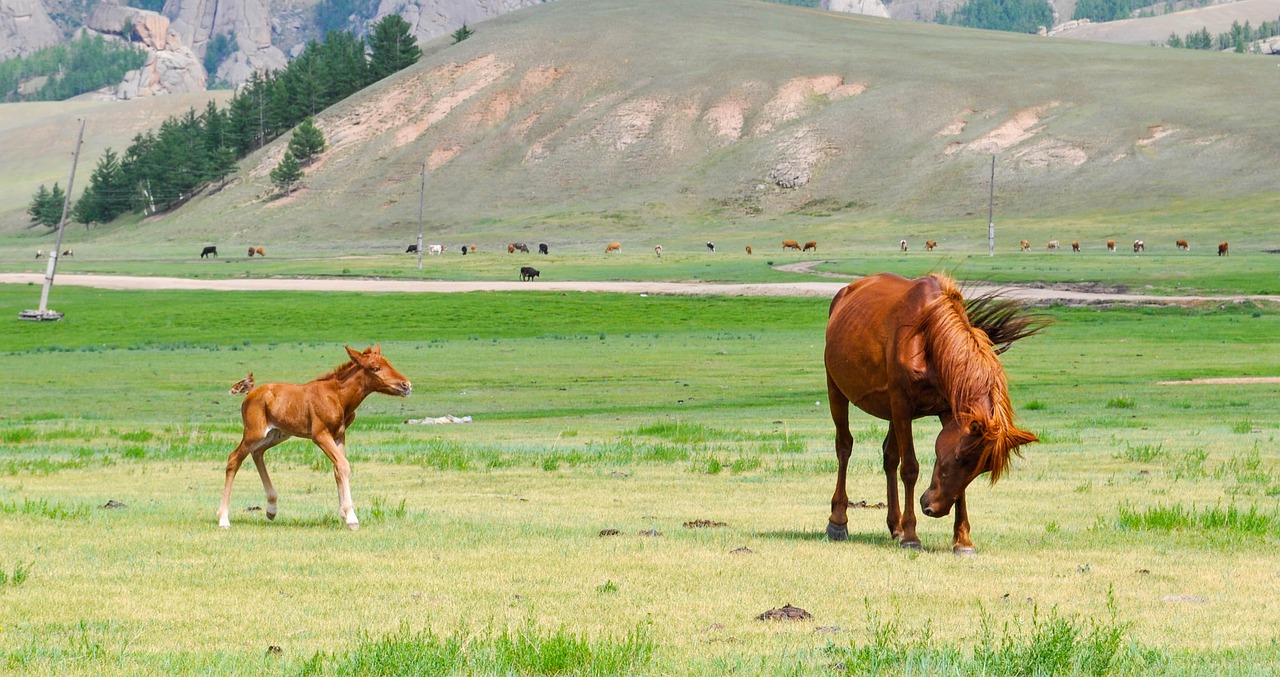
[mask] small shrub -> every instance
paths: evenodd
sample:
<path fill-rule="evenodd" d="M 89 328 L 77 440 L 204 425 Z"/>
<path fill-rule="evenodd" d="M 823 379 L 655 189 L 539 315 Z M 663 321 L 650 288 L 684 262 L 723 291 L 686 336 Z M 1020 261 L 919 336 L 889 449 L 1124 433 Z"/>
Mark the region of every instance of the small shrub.
<path fill-rule="evenodd" d="M 1239 434 L 1247 434 L 1252 433 L 1255 427 L 1255 424 L 1252 420 L 1246 419 L 1232 425 L 1232 432 Z"/>
<path fill-rule="evenodd" d="M 1165 455 L 1162 445 L 1156 445 L 1138 445 L 1140 446 L 1127 445 L 1125 450 L 1115 457 L 1125 460 L 1136 462 L 1151 462 Z"/>
<path fill-rule="evenodd" d="M 18 562 L 13 567 L 11 572 L 7 572 L 2 568 L 0 568 L 0 589 L 7 587 L 16 587 L 24 583 L 28 578 L 34 563 L 26 563 Z"/>
<path fill-rule="evenodd" d="M 1023 405 L 1023 410 L 1038 411 L 1043 410 L 1047 408 L 1046 404 L 1038 400 L 1032 400 Z"/>
<path fill-rule="evenodd" d="M 38 437 L 33 429 L 26 427 L 19 427 L 7 430 L 0 434 L 0 440 L 8 444 L 17 444 L 34 440 Z"/>
<path fill-rule="evenodd" d="M 614 593 L 618 591 L 618 586 L 610 580 L 608 580 L 595 588 L 598 593 L 605 594 Z"/>

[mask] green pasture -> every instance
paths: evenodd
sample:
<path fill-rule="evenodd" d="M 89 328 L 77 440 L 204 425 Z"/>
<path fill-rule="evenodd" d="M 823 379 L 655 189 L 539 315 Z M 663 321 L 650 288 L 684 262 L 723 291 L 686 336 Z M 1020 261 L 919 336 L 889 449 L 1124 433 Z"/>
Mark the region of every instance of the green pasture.
<path fill-rule="evenodd" d="M 61 323 L 20 323 L 15 316 L 39 297 L 37 286 L 2 285 L 0 294 L 0 572 L 0 671 L 43 674 L 1268 674 L 1280 660 L 1275 589 L 1280 578 L 1280 383 L 1164 384 L 1202 377 L 1280 377 L 1280 310 L 1250 303 L 1161 308 L 1047 308 L 1056 323 L 1003 355 L 1021 424 L 1041 436 L 997 486 L 976 482 L 969 491 L 977 559 L 950 555 L 950 520 L 921 520 L 922 553 L 900 551 L 888 537 L 883 508 L 851 509 L 849 542 L 831 543 L 824 536 L 835 466 L 821 357 L 826 298 L 705 298 L 553 293 L 408 295 L 54 290 Z M 344 360 L 342 347 L 374 344 L 416 384 L 411 398 L 369 397 L 348 437 L 360 531 L 348 532 L 339 521 L 331 467 L 310 442 L 288 441 L 267 454 L 280 497 L 280 517 L 268 523 L 257 473 L 246 466 L 235 484 L 230 532 L 215 527 L 225 459 L 239 437 L 238 402 L 226 389 L 251 369 L 259 381 L 307 381 Z M 879 450 L 885 423 L 857 413 L 849 496 L 873 505 L 885 499 Z M 807 621 L 758 621 L 757 614 L 790 603 L 813 614 Z M 916 446 L 927 471 L 937 422 L 916 425 Z M 469 425 L 405 425 L 404 420 L 472 415 Z"/>

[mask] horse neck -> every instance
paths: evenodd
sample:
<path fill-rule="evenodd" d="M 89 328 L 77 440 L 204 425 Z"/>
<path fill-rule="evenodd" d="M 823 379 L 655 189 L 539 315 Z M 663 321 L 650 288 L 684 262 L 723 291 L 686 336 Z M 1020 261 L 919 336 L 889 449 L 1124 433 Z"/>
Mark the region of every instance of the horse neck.
<path fill-rule="evenodd" d="M 348 413 L 355 410 L 362 403 L 364 399 L 374 391 L 364 371 L 352 362 L 348 362 L 314 382 L 337 393 L 344 410 Z"/>
<path fill-rule="evenodd" d="M 921 326 L 931 364 L 935 367 L 939 390 L 944 393 L 953 413 L 962 418 L 982 420 L 995 434 L 1012 426 L 1012 413 L 1004 372 L 991 342 L 985 333 L 970 324 L 963 308 L 963 299 L 954 288 L 944 286 L 944 294 L 932 303 L 926 311 Z"/>

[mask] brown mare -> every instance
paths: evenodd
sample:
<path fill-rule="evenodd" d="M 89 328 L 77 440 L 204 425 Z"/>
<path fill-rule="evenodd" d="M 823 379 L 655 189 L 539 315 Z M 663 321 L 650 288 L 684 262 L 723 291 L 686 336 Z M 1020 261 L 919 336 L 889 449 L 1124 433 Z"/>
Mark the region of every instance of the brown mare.
<path fill-rule="evenodd" d="M 277 494 L 269 478 L 264 459 L 266 450 L 291 437 L 311 439 L 332 461 L 339 495 L 340 515 L 350 530 L 360 526 L 351 499 L 349 483 L 350 467 L 345 455 L 345 434 L 355 417 L 355 411 L 368 395 L 375 392 L 404 397 L 410 395 L 413 385 L 382 356 L 378 344 L 361 353 L 346 347 L 350 361 L 306 384 L 267 383 L 250 390 L 242 404 L 243 438 L 227 461 L 225 486 L 217 514 L 220 528 L 230 528 L 229 507 L 233 480 L 245 458 L 251 454 L 262 480 L 267 499 L 266 517 L 273 520 L 277 512 Z"/>
<path fill-rule="evenodd" d="M 837 479 L 827 533 L 831 540 L 847 539 L 846 470 L 853 442 L 849 427 L 849 403 L 891 424 L 882 446 L 887 485 L 888 529 L 904 548 L 920 548 L 912 499 L 919 469 L 912 438 L 912 420 L 936 414 L 943 426 L 935 442 L 936 461 L 932 481 L 919 499 L 923 514 L 943 518 L 955 507 L 953 553 L 970 556 L 976 551 L 970 539 L 965 492 L 971 480 L 990 471 L 992 484 L 998 480 L 1021 445 L 1037 441 L 1035 434 L 1015 428 L 1005 374 L 997 355 L 1015 341 L 1042 329 L 1046 321 L 1022 314 L 1015 302 L 988 295 L 965 301 L 953 280 L 937 274 L 911 280 L 887 273 L 861 279 L 840 290 L 832 301 L 826 337 L 825 359 L 830 409 L 836 429 Z M 895 473 L 899 473 L 904 487 L 905 511 L 900 510 Z"/>

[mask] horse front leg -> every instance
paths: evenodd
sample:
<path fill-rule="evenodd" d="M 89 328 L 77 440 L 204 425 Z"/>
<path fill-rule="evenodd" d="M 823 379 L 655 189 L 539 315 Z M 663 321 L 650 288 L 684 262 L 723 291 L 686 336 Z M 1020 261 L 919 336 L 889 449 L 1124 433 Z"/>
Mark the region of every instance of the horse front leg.
<path fill-rule="evenodd" d="M 903 512 L 900 519 L 901 532 L 900 547 L 920 550 L 921 546 L 916 530 L 917 520 L 914 508 L 914 491 L 919 473 L 919 465 L 915 452 L 911 429 L 911 422 L 909 418 L 900 418 L 895 416 L 895 420 L 891 424 L 891 433 L 897 443 L 896 447 L 899 455 L 899 473 L 903 486 Z"/>
<path fill-rule="evenodd" d="M 359 521 L 354 508 L 350 490 L 350 466 L 345 454 L 345 446 L 344 441 L 335 438 L 326 430 L 314 436 L 314 441 L 329 458 L 334 466 L 334 474 L 339 496 L 339 506 L 340 516 L 348 528 L 353 531 L 359 529 Z"/>
<path fill-rule="evenodd" d="M 903 534 L 901 520 L 901 509 L 898 491 L 898 470 L 900 457 L 895 436 L 891 425 L 888 433 L 882 444 L 883 466 L 886 477 L 886 502 L 887 510 L 886 523 L 893 539 L 900 540 Z"/>
<path fill-rule="evenodd" d="M 962 491 L 954 506 L 955 513 L 953 535 L 953 555 L 967 557 L 976 555 L 976 549 L 970 539 L 970 531 L 965 494 Z"/>
<path fill-rule="evenodd" d="M 853 441 L 848 422 L 848 412 L 849 402 L 833 383 L 828 381 L 829 402 L 836 431 L 835 447 L 838 464 L 837 482 L 831 503 L 832 510 L 826 530 L 828 538 L 833 541 L 846 540 L 848 535 L 847 520 L 848 498 L 846 488 L 847 466 L 851 453 Z"/>

